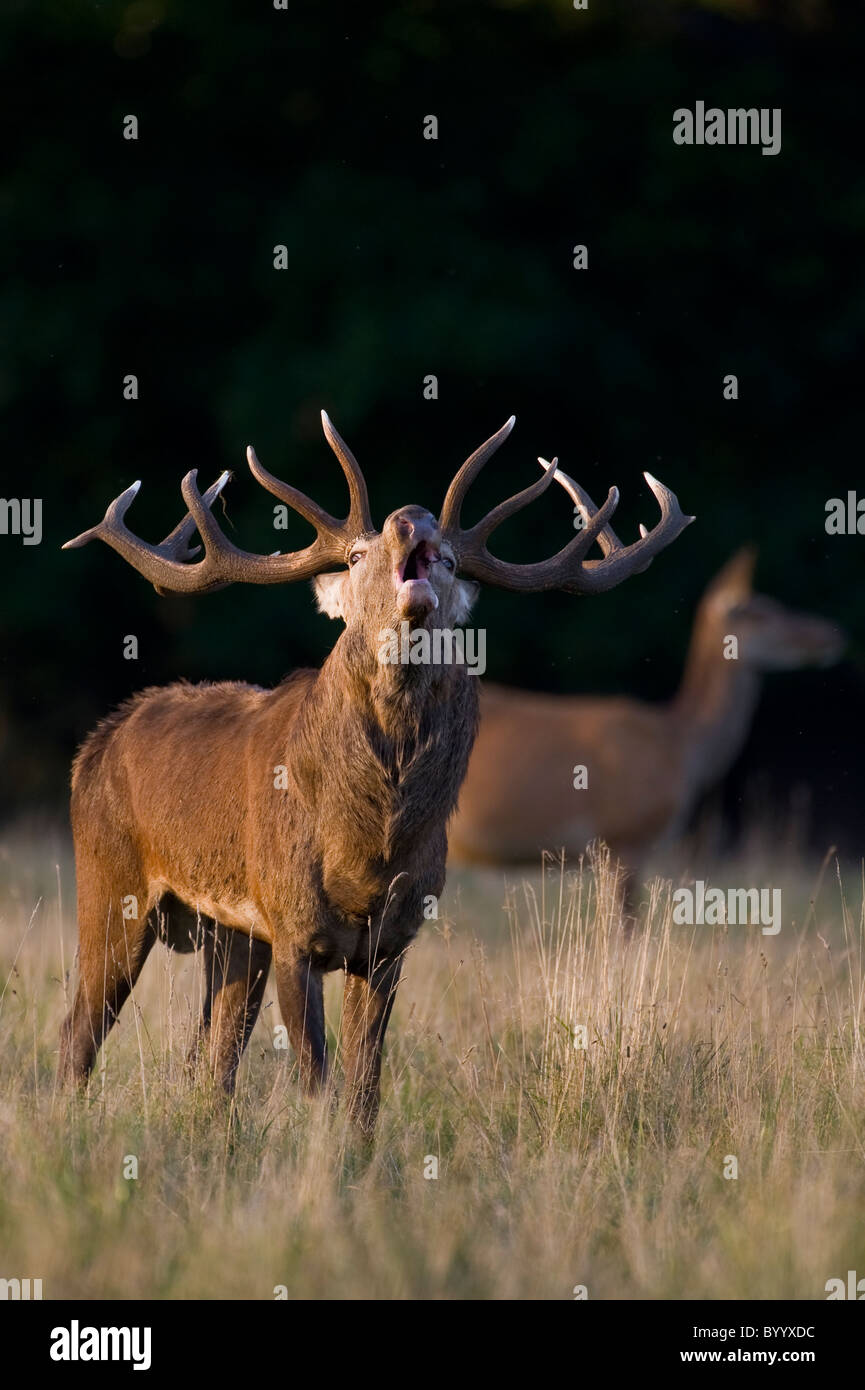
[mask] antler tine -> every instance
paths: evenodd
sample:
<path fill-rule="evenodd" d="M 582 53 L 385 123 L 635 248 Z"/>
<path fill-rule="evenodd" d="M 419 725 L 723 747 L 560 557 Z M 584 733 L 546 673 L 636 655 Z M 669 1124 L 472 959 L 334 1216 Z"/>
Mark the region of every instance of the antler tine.
<path fill-rule="evenodd" d="M 661 519 L 650 532 L 642 524 L 640 539 L 627 546 L 623 546 L 605 555 L 603 560 L 584 563 L 576 575 L 567 577 L 564 583 L 557 586 L 568 592 L 584 594 L 606 592 L 634 574 L 645 572 L 657 554 L 668 546 L 695 520 L 694 516 L 684 514 L 674 493 L 650 474 L 644 471 L 644 477 L 660 505 Z M 587 532 L 595 522 L 590 522 Z"/>
<path fill-rule="evenodd" d="M 139 479 L 109 505 L 102 522 L 63 544 L 61 549 L 79 548 L 93 539 L 108 539 L 108 529 L 122 522 L 129 506 L 141 487 Z M 188 541 L 198 525 L 190 512 L 155 548 L 168 558 L 180 561 L 188 561 L 201 551 L 201 546 L 189 546 Z M 206 490 L 202 500 L 206 506 L 210 507 L 232 476 L 230 470 L 225 470 L 217 481 Z"/>
<path fill-rule="evenodd" d="M 138 480 L 110 504 L 102 521 L 64 545 L 63 549 L 77 548 L 95 539 L 102 539 L 154 585 L 158 592 L 206 592 L 230 582 L 235 575 L 230 560 L 259 559 L 236 549 L 221 533 L 209 509 L 231 476 L 227 471 L 201 495 L 195 483 L 196 474 L 194 470 L 183 480 L 183 491 L 190 512 L 157 547 L 146 542 L 127 529 L 124 518 L 141 485 Z M 202 547 L 189 547 L 189 538 L 197 528 L 206 547 L 204 559 L 192 564 L 187 562 Z"/>
<path fill-rule="evenodd" d="M 447 534 L 457 552 L 461 573 L 503 588 L 517 591 L 536 592 L 558 588 L 568 590 L 571 573 L 579 574 L 582 559 L 598 537 L 619 503 L 619 490 L 612 486 L 604 503 L 585 528 L 579 532 L 553 558 L 532 564 L 517 564 L 502 561 L 491 555 L 481 539 L 486 527 L 486 520 L 470 531 Z M 509 514 L 515 509 L 504 503 L 502 508 Z M 546 475 L 545 481 L 551 480 L 553 474 L 551 469 Z M 518 496 L 525 497 L 530 488 Z"/>
<path fill-rule="evenodd" d="M 598 510 L 588 493 L 573 479 L 561 470 L 556 468 L 556 459 L 551 463 L 539 457 L 537 462 L 546 470 L 555 470 L 556 481 L 561 485 L 575 503 L 587 526 Z M 599 547 L 605 556 L 622 549 L 623 545 L 611 526 L 604 526 L 596 537 Z"/>
<path fill-rule="evenodd" d="M 201 546 L 188 544 L 190 538 L 197 528 L 196 520 L 190 512 L 159 545 L 157 549 L 168 557 L 181 562 L 188 562 L 201 552 Z M 203 496 L 203 501 L 206 506 L 210 507 L 232 476 L 230 470 L 225 470 L 218 480 L 207 489 Z M 173 591 L 169 588 L 155 582 L 154 587 L 159 596 L 166 596 Z M 219 582 L 208 586 L 208 593 L 222 588 L 227 584 Z"/>
<path fill-rule="evenodd" d="M 196 520 L 190 512 L 159 545 L 158 549 L 171 558 L 181 561 L 188 561 L 201 552 L 201 546 L 188 544 L 190 538 L 197 528 Z M 209 487 L 203 495 L 203 502 L 209 509 L 233 475 L 229 470 L 225 470 L 217 481 Z"/>
<path fill-rule="evenodd" d="M 649 474 L 644 475 L 660 506 L 661 520 L 650 533 L 641 525 L 641 538 L 630 546 L 624 546 L 609 523 L 619 501 L 618 489 L 612 487 L 603 505 L 597 509 L 589 496 L 573 479 L 557 471 L 557 461 L 538 460 L 545 472 L 539 481 L 498 506 L 474 527 L 464 530 L 459 527 L 460 506 L 469 483 L 512 428 L 512 420 L 464 463 L 449 489 L 440 524 L 456 550 L 461 573 L 508 589 L 533 592 L 555 589 L 573 593 L 596 593 L 610 589 L 632 574 L 645 570 L 659 551 L 669 545 L 694 518 L 683 514 L 673 493 Z M 555 476 L 579 508 L 586 524 L 553 558 L 525 565 L 499 561 L 487 550 L 486 541 L 498 525 L 545 490 Z M 601 561 L 584 561 L 585 555 L 596 541 L 604 555 Z"/>
<path fill-rule="evenodd" d="M 247 457 L 249 468 L 257 482 L 273 495 L 290 506 L 318 530 L 331 531 L 336 534 L 340 532 L 344 524 L 332 516 L 311 499 L 294 487 L 277 478 L 264 468 L 258 459 L 254 447 L 250 445 L 247 449 Z"/>
<path fill-rule="evenodd" d="M 350 510 L 344 526 L 353 533 L 349 540 L 361 534 L 374 533 L 375 529 L 371 516 L 366 484 L 360 467 L 352 452 L 333 425 L 326 411 L 322 409 L 321 416 L 323 430 L 328 443 L 340 462 L 348 484 L 350 497 Z"/>
<path fill-rule="evenodd" d="M 495 507 L 477 525 L 462 532 L 463 545 L 469 541 L 481 543 L 485 542 L 496 529 L 508 518 L 521 510 L 537 497 L 546 491 L 556 472 L 556 459 L 548 472 L 534 483 Z"/>
<path fill-rule="evenodd" d="M 141 480 L 136 480 L 132 485 L 110 503 L 101 522 L 61 545 L 62 550 L 79 548 L 94 539 L 104 539 L 112 543 L 108 538 L 110 529 L 115 526 L 121 526 L 126 512 L 141 488 Z"/>
<path fill-rule="evenodd" d="M 647 471 L 643 473 L 644 477 L 659 503 L 661 510 L 661 522 L 650 532 L 643 524 L 639 523 L 640 541 L 626 548 L 610 525 L 603 527 L 596 538 L 605 558 L 615 553 L 629 551 L 636 554 L 639 546 L 657 532 L 669 533 L 669 539 L 649 548 L 643 547 L 644 562 L 638 567 L 629 568 L 627 573 L 640 573 L 648 568 L 655 554 L 685 529 L 696 517 L 683 515 L 674 493 Z M 588 522 L 595 514 L 597 509 L 586 491 L 568 475 L 557 469 L 555 473 L 556 478 L 577 505 Z M 539 462 L 544 469 L 549 470 L 556 465 L 539 458 Z"/>
<path fill-rule="evenodd" d="M 463 572 L 501 584 L 506 577 L 509 588 L 516 574 L 525 575 L 536 567 L 512 565 L 496 560 L 486 548 L 486 541 L 501 524 L 544 492 L 556 474 L 557 460 L 545 465 L 545 474 L 534 483 L 495 507 L 473 527 L 464 529 L 460 525 L 461 506 L 472 482 L 486 462 L 510 434 L 516 418 L 512 415 L 504 426 L 469 457 L 459 470 L 448 490 L 442 510 L 439 524 L 457 550 Z M 613 488 L 600 512 L 592 507 L 592 520 L 555 559 L 573 562 L 581 558 L 602 533 L 606 522 L 618 503 L 618 491 Z M 540 587 L 551 587 L 542 582 Z"/>
<path fill-rule="evenodd" d="M 221 530 L 210 508 L 231 475 L 227 471 L 202 494 L 197 485 L 197 469 L 189 472 L 182 481 L 182 491 L 189 513 L 157 547 L 144 541 L 126 527 L 124 518 L 141 484 L 136 482 L 110 504 L 101 522 L 65 544 L 64 549 L 77 548 L 96 538 L 105 541 L 162 593 L 204 593 L 234 582 L 273 584 L 308 578 L 345 561 L 347 547 L 357 534 L 374 530 L 364 507 L 365 489 L 359 470 L 352 486 L 352 510 L 344 523 L 336 520 L 304 495 L 275 479 L 262 468 L 251 445 L 247 452 L 253 474 L 267 489 L 292 505 L 317 529 L 316 539 L 303 550 L 286 554 L 257 555 L 236 547 Z M 189 546 L 190 536 L 197 529 L 204 546 L 204 557 L 193 563 L 188 563 L 202 548 Z"/>
<path fill-rule="evenodd" d="M 471 484 L 484 465 L 510 434 L 516 418 L 513 414 L 498 431 L 481 445 L 463 464 L 452 481 L 445 497 L 440 516 L 440 526 L 443 531 L 459 528 L 462 503 Z"/>
<path fill-rule="evenodd" d="M 526 506 L 545 491 L 554 477 L 558 478 L 557 463 L 554 459 L 543 476 L 536 482 L 497 506 L 473 527 L 459 532 L 458 545 L 462 554 L 484 547 L 490 536 L 505 520 Z M 602 523 L 616 508 L 619 498 L 618 490 L 612 487 L 600 514 L 593 508 L 589 526 L 571 542 L 570 550 L 571 558 L 585 554 L 595 539 L 599 540 L 607 529 Z M 600 515 L 600 520 L 594 519 Z"/>

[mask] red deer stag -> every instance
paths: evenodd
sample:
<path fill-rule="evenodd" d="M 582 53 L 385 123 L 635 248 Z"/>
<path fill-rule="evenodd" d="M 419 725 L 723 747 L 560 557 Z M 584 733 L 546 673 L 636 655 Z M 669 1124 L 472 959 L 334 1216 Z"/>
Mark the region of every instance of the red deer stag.
<path fill-rule="evenodd" d="M 682 832 L 699 797 L 724 777 L 745 743 L 757 705 L 763 673 L 832 664 L 843 654 L 844 634 L 831 622 L 792 610 L 752 589 L 755 552 L 744 548 L 713 579 L 698 607 L 682 682 L 671 702 L 654 704 L 623 697 L 561 696 L 482 684 L 480 728 L 449 839 L 453 861 L 494 864 L 538 862 L 544 849 L 577 857 L 594 838 L 605 841 L 623 865 L 628 895 L 650 852 Z M 556 478 L 587 517 L 594 511 L 590 499 L 567 475 L 557 471 Z M 588 785 L 575 790 L 573 778 L 575 765 L 586 767 Z M 737 659 L 725 659 L 725 642 L 729 636 L 737 637 Z M 598 533 L 601 547 L 616 542 L 613 531 Z"/>
<path fill-rule="evenodd" d="M 327 1068 L 321 977 L 328 970 L 346 971 L 342 1029 L 348 1113 L 361 1128 L 371 1130 L 377 1112 L 382 1044 L 404 953 L 421 924 L 425 899 L 441 894 L 445 880 L 446 824 L 455 807 L 477 728 L 476 683 L 461 664 L 384 664 L 379 656 L 383 631 L 464 623 L 482 580 L 514 591 L 600 593 L 641 570 L 689 524 L 672 492 L 649 478 L 662 513 L 654 530 L 594 562 L 584 558 L 617 505 L 617 489 L 554 558 L 524 565 L 496 560 L 485 545 L 495 528 L 546 490 L 556 468 L 464 530 L 459 521 L 469 484 L 511 431 L 513 417 L 463 464 L 449 487 L 439 520 L 419 505 L 402 506 L 375 531 L 360 466 L 323 412 L 323 430 L 346 475 L 352 505 L 342 522 L 263 468 L 250 447 L 248 462 L 256 481 L 313 525 L 317 538 L 303 551 L 262 556 L 237 549 L 220 530 L 210 508 L 230 475 L 225 473 L 201 496 L 193 469 L 181 483 L 188 514 L 161 544 L 153 546 L 132 535 L 123 522 L 138 482 L 112 502 L 102 522 L 66 544 L 69 549 L 99 537 L 163 592 L 202 593 L 232 582 L 275 584 L 313 578 L 320 609 L 346 625 L 321 670 L 298 670 L 272 691 L 236 683 L 158 688 L 140 692 L 95 729 L 76 756 L 72 781 L 72 816 L 78 880 L 79 985 L 61 1035 L 60 1074 L 84 1081 L 156 938 L 182 949 L 203 917 L 213 922 L 206 935 L 207 991 L 201 1028 L 213 1074 L 229 1090 L 260 1005 L 272 956 L 280 1006 L 307 1093 L 321 1088 Z M 205 553 L 195 562 L 190 542 L 196 529 Z"/>

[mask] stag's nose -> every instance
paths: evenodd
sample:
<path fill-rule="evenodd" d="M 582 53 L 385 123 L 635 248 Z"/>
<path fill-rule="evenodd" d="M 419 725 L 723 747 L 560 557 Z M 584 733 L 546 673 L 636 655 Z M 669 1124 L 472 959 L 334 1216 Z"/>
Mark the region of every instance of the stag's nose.
<path fill-rule="evenodd" d="M 394 514 L 391 518 L 394 532 L 405 548 L 413 549 L 423 541 L 435 546 L 440 543 L 441 537 L 438 522 L 434 516 L 423 508 L 413 506 L 404 508 Z"/>

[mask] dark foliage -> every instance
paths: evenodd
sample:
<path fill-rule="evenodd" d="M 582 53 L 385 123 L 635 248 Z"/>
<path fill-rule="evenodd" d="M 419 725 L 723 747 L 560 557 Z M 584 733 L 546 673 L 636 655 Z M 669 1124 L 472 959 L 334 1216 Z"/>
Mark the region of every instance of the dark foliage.
<path fill-rule="evenodd" d="M 365 466 L 376 518 L 411 500 L 436 508 L 456 464 L 513 411 L 519 426 L 471 499 L 479 510 L 535 477 L 537 454 L 557 455 L 597 499 L 618 482 L 624 535 L 655 513 L 639 473 L 651 468 L 699 520 L 646 574 L 597 601 L 487 594 L 479 610 L 494 678 L 539 688 L 669 694 L 678 677 L 695 600 L 715 568 L 744 540 L 760 544 L 760 586 L 788 602 L 838 618 L 852 633 L 851 659 L 839 670 L 770 681 L 758 725 L 732 787 L 736 799 L 746 771 L 765 768 L 780 802 L 798 782 L 813 787 L 817 840 L 860 851 L 862 538 L 825 535 L 824 502 L 864 483 L 858 466 L 865 204 L 859 136 L 864 27 L 854 8 L 817 4 L 594 4 L 578 13 L 568 0 L 475 4 L 420 0 L 385 6 L 204 0 L 19 4 L 3 22 L 6 176 L 0 195 L 6 232 L 0 387 L 6 426 L 2 494 L 44 498 L 44 542 L 37 548 L 0 536 L 4 616 L 0 681 L 4 813 L 64 800 L 67 758 L 90 725 L 131 690 L 180 677 L 276 681 L 293 666 L 319 662 L 335 635 L 304 591 L 233 589 L 199 600 L 161 599 L 104 547 L 61 555 L 60 542 L 99 519 L 107 501 L 138 476 L 145 482 L 130 519 L 139 533 L 158 540 L 181 517 L 180 476 L 197 465 L 205 483 L 229 466 L 228 521 L 251 549 L 273 550 L 272 504 L 244 470 L 244 445 L 253 441 L 265 466 L 340 510 L 342 479 L 320 433 L 317 410 L 325 405 Z M 672 110 L 696 102 L 783 108 L 783 150 L 774 159 L 753 148 L 679 148 L 672 143 Z M 537 558 L 569 534 L 570 511 L 556 492 L 500 533 L 506 558 Z M 722 400 L 722 377 L 738 374 L 740 400 Z M 572 269 L 574 244 L 589 245 L 589 271 Z M 123 401 L 124 374 L 139 376 L 140 400 Z M 123 660 L 124 635 L 139 636 L 140 660 Z M 123 116 L 138 115 L 140 139 L 122 139 Z M 422 139 L 423 116 L 438 116 L 440 139 Z M 437 374 L 439 400 L 423 400 L 423 377 Z M 290 269 L 273 270 L 275 244 L 287 245 Z M 287 540 L 307 543 L 302 522 Z"/>

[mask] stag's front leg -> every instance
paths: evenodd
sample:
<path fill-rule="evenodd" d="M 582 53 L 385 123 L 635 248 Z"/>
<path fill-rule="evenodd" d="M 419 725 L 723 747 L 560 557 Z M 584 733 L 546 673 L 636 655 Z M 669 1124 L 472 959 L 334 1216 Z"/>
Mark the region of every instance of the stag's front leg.
<path fill-rule="evenodd" d="M 271 961 L 270 945 L 216 923 L 204 937 L 205 993 L 201 1025 L 190 1057 L 195 1058 L 206 1040 L 211 1074 L 228 1094 L 233 1093 L 237 1068 L 258 1016 L 263 998 Z"/>
<path fill-rule="evenodd" d="M 368 975 L 348 974 L 345 983 L 342 1023 L 342 1039 L 346 1085 L 346 1104 L 349 1117 L 363 1132 L 370 1133 L 374 1127 L 379 1107 L 382 1046 L 400 975 L 402 957 L 378 963 Z"/>
<path fill-rule="evenodd" d="M 309 958 L 293 948 L 281 950 L 275 945 L 273 959 L 280 1011 L 299 1064 L 301 1086 L 306 1094 L 316 1094 L 322 1087 L 326 1079 L 327 1065 L 322 971 L 311 964 Z"/>

